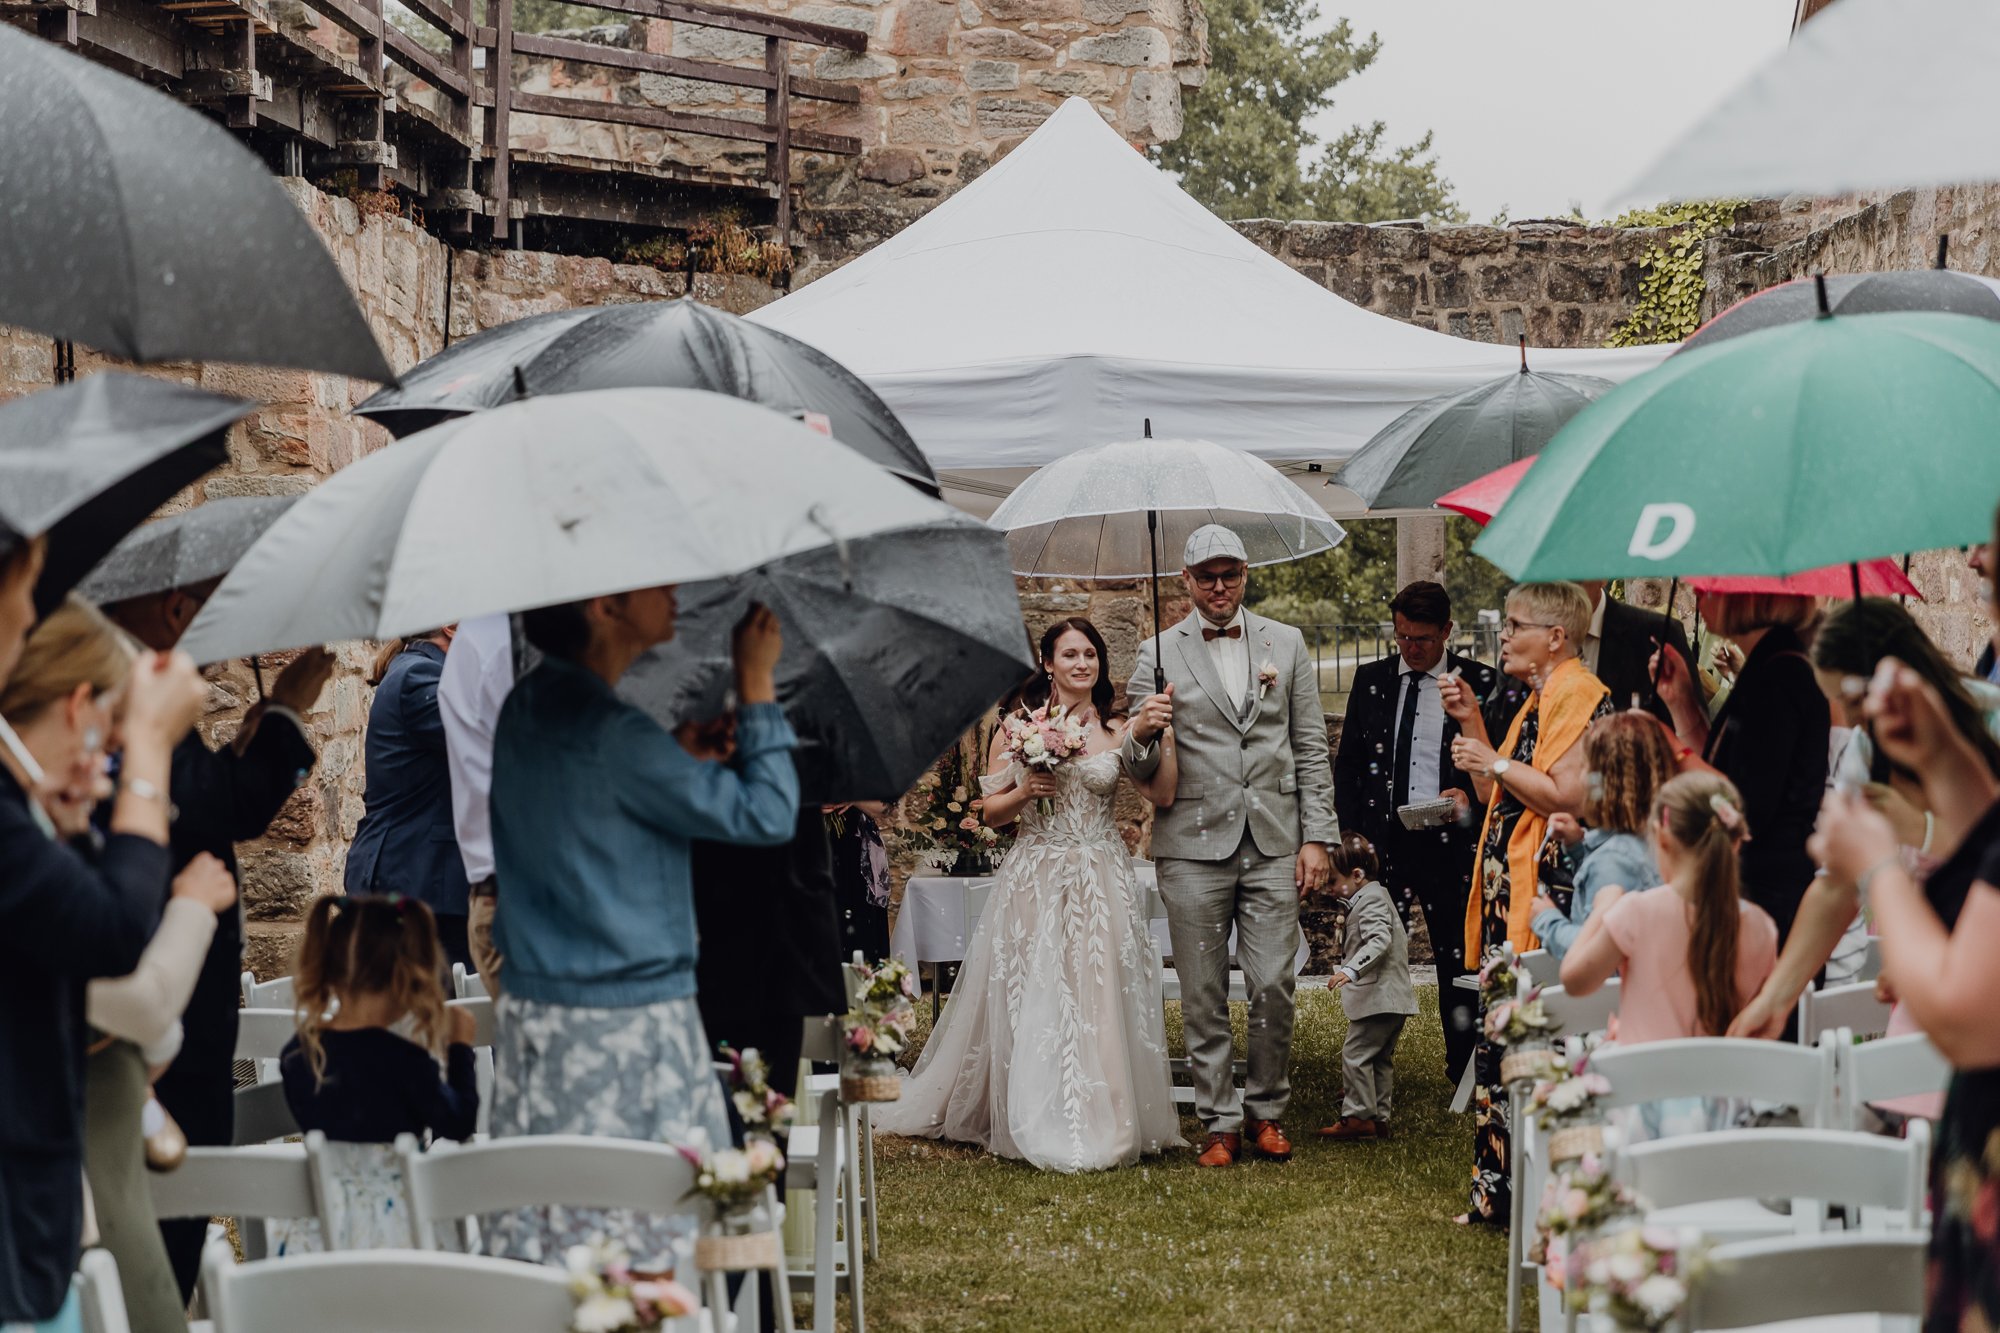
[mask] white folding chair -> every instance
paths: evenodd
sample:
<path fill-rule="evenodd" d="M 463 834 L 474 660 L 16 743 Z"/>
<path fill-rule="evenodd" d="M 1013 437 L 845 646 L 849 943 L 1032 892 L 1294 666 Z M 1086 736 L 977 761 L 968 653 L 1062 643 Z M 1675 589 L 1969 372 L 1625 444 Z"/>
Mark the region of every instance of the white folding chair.
<path fill-rule="evenodd" d="M 453 998 L 459 999 L 482 998 L 489 997 L 485 981 L 475 972 L 468 971 L 463 963 L 452 963 Z"/>
<path fill-rule="evenodd" d="M 1853 1233 L 1745 1242 L 1718 1247 L 1710 1253 L 1707 1271 L 1693 1286 L 1679 1328 L 1692 1333 L 1776 1324 L 1792 1328 L 1788 1321 L 1849 1315 L 1915 1317 L 1923 1314 L 1926 1238 L 1920 1235 L 1880 1235 Z"/>
<path fill-rule="evenodd" d="M 1763 1239 L 1790 1233 L 1809 1235 L 1825 1231 L 1828 1205 L 1842 1205 L 1869 1230 L 1914 1233 L 1923 1231 L 1930 1136 L 1927 1123 L 1917 1122 L 1906 1140 L 1849 1131 L 1772 1128 L 1718 1131 L 1640 1143 L 1615 1153 L 1615 1173 L 1656 1209 L 1651 1221 L 1697 1228 L 1717 1242 Z M 1764 1207 L 1763 1199 L 1791 1200 L 1789 1217 Z"/>
<path fill-rule="evenodd" d="M 240 982 L 245 1009 L 293 1009 L 295 1005 L 294 979 L 290 976 L 280 977 L 268 982 L 258 982 L 252 972 L 246 970 L 241 973 Z"/>
<path fill-rule="evenodd" d="M 317 1219 L 329 1236 L 305 1147 L 294 1143 L 225 1148 L 190 1147 L 181 1165 L 172 1172 L 147 1173 L 154 1210 L 159 1218 L 237 1218 L 246 1256 L 263 1259 L 270 1251 L 266 1224 L 273 1220 Z"/>
<path fill-rule="evenodd" d="M 1860 1127 L 1860 1117 L 1867 1106 L 1895 1098 L 1944 1092 L 1951 1076 L 1951 1067 L 1925 1034 L 1914 1033 L 1856 1044 L 1839 1036 L 1834 1039 L 1839 1061 L 1838 1078 L 1842 1103 L 1839 1121 Z"/>
<path fill-rule="evenodd" d="M 212 1242 L 204 1252 L 202 1284 L 218 1333 L 443 1333 L 490 1333 L 499 1329 L 567 1329 L 575 1310 L 567 1275 L 562 1269 L 478 1256 L 391 1250 L 308 1254 L 236 1265 L 225 1243 Z"/>
<path fill-rule="evenodd" d="M 130 1333 L 130 1326 L 115 1257 L 106 1249 L 93 1248 L 83 1252 L 74 1281 L 84 1333 Z"/>
<path fill-rule="evenodd" d="M 1553 961 L 1547 949 L 1535 949 L 1519 953 L 1516 957 L 1516 971 L 1527 976 L 1532 984 L 1555 985 L 1559 978 L 1559 964 Z"/>
<path fill-rule="evenodd" d="M 842 1124 L 849 1135 L 850 1175 L 858 1175 L 858 1198 L 866 1233 L 866 1256 L 869 1261 L 878 1261 L 880 1256 L 871 1103 L 860 1103 L 847 1108 L 849 1113 Z M 866 964 L 862 954 L 858 949 L 854 954 L 853 963 L 843 970 L 850 1006 L 857 1002 L 862 986 L 856 967 Z"/>
<path fill-rule="evenodd" d="M 844 1279 L 849 1289 L 854 1333 L 865 1333 L 862 1274 L 864 1244 L 859 1197 L 859 1175 L 843 1125 L 850 1112 L 841 1100 L 838 1076 L 816 1075 L 807 1078 L 805 1091 L 818 1099 L 817 1123 L 793 1125 L 786 1146 L 788 1190 L 814 1190 L 814 1253 L 810 1271 L 787 1268 L 790 1285 L 811 1291 L 813 1304 L 812 1330 L 829 1333 L 835 1328 L 835 1281 Z M 801 1058 L 816 1062 L 840 1062 L 843 1045 L 839 1018 L 829 1017 L 804 1019 Z M 839 1259 L 835 1250 L 837 1224 L 844 1241 Z"/>
<path fill-rule="evenodd" d="M 282 1082 L 269 1082 L 236 1089 L 234 1094 L 232 1144 L 239 1147 L 266 1143 L 296 1136 L 302 1132 L 291 1112 Z"/>
<path fill-rule="evenodd" d="M 1605 982 L 1599 989 L 1586 996 L 1572 996 L 1560 985 L 1546 986 L 1540 996 L 1547 1015 L 1558 1025 L 1555 1035 L 1559 1038 L 1586 1036 L 1605 1031 L 1618 1010 L 1621 994 L 1621 979 L 1614 977 Z"/>
<path fill-rule="evenodd" d="M 495 1084 L 495 1046 L 497 1027 L 492 999 L 482 994 L 447 1001 L 447 1009 L 462 1009 L 472 1014 L 474 1021 L 473 1043 L 476 1084 L 479 1100 L 475 1124 L 475 1137 L 484 1138 L 490 1133 L 491 1107 Z M 467 981 L 476 980 L 476 974 L 468 974 Z"/>
<path fill-rule="evenodd" d="M 238 1014 L 238 1029 L 234 1060 L 255 1062 L 258 1070 L 257 1083 L 272 1083 L 279 1079 L 278 1061 L 286 1044 L 296 1035 L 297 1028 L 294 1008 L 288 1006 L 280 1008 L 261 1007 L 241 1009 Z"/>
<path fill-rule="evenodd" d="M 1872 982 L 1880 976 L 1882 963 L 1880 940 L 1878 936 L 1871 935 L 1867 937 L 1865 954 L 1857 980 Z"/>
<path fill-rule="evenodd" d="M 1810 983 L 1801 995 L 1797 1007 L 1797 1043 L 1804 1046 L 1816 1045 L 1823 1034 L 1838 1028 L 1845 1028 L 1862 1037 L 1878 1037 L 1886 1032 L 1892 1006 L 1876 998 L 1874 981 L 1865 981 L 1820 989 Z"/>
<path fill-rule="evenodd" d="M 1806 1128 L 1834 1127 L 1834 1046 L 1829 1042 L 1817 1047 L 1801 1047 L 1789 1043 L 1731 1038 L 1689 1038 L 1601 1049 L 1592 1056 L 1592 1068 L 1611 1083 L 1611 1092 L 1599 1101 L 1607 1107 L 1634 1106 L 1680 1096 L 1745 1099 L 1797 1108 Z"/>

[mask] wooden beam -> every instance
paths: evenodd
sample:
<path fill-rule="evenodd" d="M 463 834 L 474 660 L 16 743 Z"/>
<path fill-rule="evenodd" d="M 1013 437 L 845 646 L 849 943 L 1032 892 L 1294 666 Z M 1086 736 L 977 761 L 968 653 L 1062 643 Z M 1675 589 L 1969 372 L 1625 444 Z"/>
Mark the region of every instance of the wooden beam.
<path fill-rule="evenodd" d="M 777 142 L 779 132 L 763 122 L 672 112 L 655 108 L 515 92 L 512 96 L 512 109 L 521 113 L 621 123 L 674 132 L 769 144 Z M 792 129 L 789 133 L 791 146 L 811 151 L 857 155 L 862 149 L 857 139 Z"/>
<path fill-rule="evenodd" d="M 513 0 L 489 0 L 487 12 L 495 21 L 495 36 L 487 60 L 488 85 L 491 109 L 487 118 L 487 146 L 491 160 L 489 179 L 492 215 L 492 235 L 495 240 L 506 240 L 510 229 L 509 184 L 510 124 L 512 101 L 512 66 L 514 50 Z"/>
<path fill-rule="evenodd" d="M 436 0 L 399 0 L 403 5 L 448 35 L 463 36 L 469 31 L 469 20 Z"/>
<path fill-rule="evenodd" d="M 470 81 L 464 80 L 439 57 L 392 24 L 385 23 L 382 34 L 386 54 L 406 69 L 425 78 L 456 100 L 466 98 L 470 92 Z"/>
<path fill-rule="evenodd" d="M 867 50 L 867 33 L 845 28 L 807 22 L 688 0 L 589 0 L 593 7 L 752 34 L 805 42 L 809 44 L 856 52 Z"/>
<path fill-rule="evenodd" d="M 788 76 L 788 43 L 779 38 L 766 38 L 766 72 L 771 76 L 772 86 L 765 99 L 765 124 L 774 136 L 766 151 L 766 174 L 777 187 L 776 227 L 781 243 L 789 249 L 791 230 L 791 206 L 790 187 L 791 169 L 790 80 Z"/>
<path fill-rule="evenodd" d="M 520 54 L 661 74 L 693 80 L 768 91 L 775 86 L 776 76 L 767 70 L 742 67 L 610 47 L 585 42 L 522 33 L 515 36 L 513 49 Z M 790 81 L 792 95 L 834 102 L 859 103 L 859 90 L 855 85 L 815 79 L 793 77 Z"/>

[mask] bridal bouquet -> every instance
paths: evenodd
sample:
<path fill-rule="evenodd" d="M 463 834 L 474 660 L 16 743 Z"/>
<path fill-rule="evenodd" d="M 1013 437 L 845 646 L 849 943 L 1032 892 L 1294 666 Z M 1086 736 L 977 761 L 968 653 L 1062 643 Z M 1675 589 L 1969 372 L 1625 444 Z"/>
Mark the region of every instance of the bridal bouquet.
<path fill-rule="evenodd" d="M 571 1333 L 630 1333 L 657 1328 L 669 1320 L 693 1314 L 699 1306 L 693 1293 L 670 1278 L 649 1277 L 635 1272 L 624 1246 L 597 1236 L 589 1243 L 572 1246 L 564 1253 L 574 1307 L 570 1327 Z"/>
<path fill-rule="evenodd" d="M 1014 715 L 1005 719 L 1005 752 L 1023 768 L 1053 772 L 1065 761 L 1085 751 L 1089 738 L 1089 725 L 1060 705 L 1050 705 L 1025 715 Z M 1038 810 L 1046 818 L 1054 813 L 1052 800 L 1045 797 L 1038 800 Z"/>

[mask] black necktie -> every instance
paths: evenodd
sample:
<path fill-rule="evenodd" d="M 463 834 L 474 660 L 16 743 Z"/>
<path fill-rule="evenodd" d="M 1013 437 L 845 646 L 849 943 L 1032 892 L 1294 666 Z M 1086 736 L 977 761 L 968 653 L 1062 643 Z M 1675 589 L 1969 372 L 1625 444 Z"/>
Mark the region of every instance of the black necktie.
<path fill-rule="evenodd" d="M 1393 764 L 1393 803 L 1398 808 L 1409 804 L 1411 752 L 1421 686 L 1429 678 L 1427 673 L 1411 672 L 1406 675 L 1403 702 L 1395 741 Z"/>

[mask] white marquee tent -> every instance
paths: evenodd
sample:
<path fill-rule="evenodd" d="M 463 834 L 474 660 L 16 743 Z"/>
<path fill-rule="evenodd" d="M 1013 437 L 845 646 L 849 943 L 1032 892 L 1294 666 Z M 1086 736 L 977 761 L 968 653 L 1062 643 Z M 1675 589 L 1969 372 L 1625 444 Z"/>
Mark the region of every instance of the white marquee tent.
<path fill-rule="evenodd" d="M 1334 514 L 1360 513 L 1356 496 L 1324 485 L 1324 476 L 1397 415 L 1426 397 L 1473 386 L 1518 366 L 1517 349 L 1447 336 L 1364 310 L 1326 290 L 1237 234 L 1118 136 L 1087 101 L 1073 97 L 1000 163 L 902 232 L 843 267 L 750 316 L 818 347 L 861 375 L 896 411 L 947 484 L 947 497 L 983 516 L 1033 468 L 1085 446 L 1138 436 L 1147 417 L 1159 436 L 1198 437 L 1249 450 L 1289 472 Z M 1552 351 L 1537 352 L 1535 366 L 1624 380 L 1658 363 L 1670 347 Z"/>

